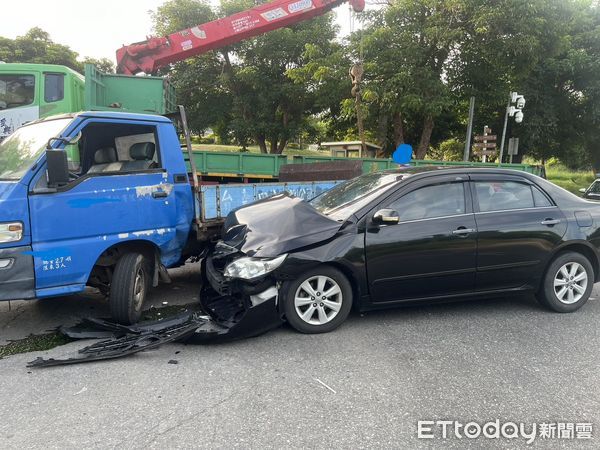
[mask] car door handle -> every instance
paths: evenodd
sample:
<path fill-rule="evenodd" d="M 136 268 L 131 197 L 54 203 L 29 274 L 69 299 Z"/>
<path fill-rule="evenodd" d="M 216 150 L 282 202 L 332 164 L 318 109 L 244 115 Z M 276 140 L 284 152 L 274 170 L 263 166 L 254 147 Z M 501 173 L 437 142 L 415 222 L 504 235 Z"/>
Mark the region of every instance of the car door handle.
<path fill-rule="evenodd" d="M 152 192 L 152 197 L 155 198 L 164 198 L 168 197 L 168 193 L 164 191 L 156 191 Z"/>
<path fill-rule="evenodd" d="M 475 232 L 477 230 L 470 228 L 466 228 L 462 227 L 452 231 L 452 234 L 455 235 L 464 236 Z"/>
<path fill-rule="evenodd" d="M 549 226 L 555 225 L 560 223 L 560 220 L 558 219 L 551 219 L 549 218 L 542 221 L 541 224 Z"/>

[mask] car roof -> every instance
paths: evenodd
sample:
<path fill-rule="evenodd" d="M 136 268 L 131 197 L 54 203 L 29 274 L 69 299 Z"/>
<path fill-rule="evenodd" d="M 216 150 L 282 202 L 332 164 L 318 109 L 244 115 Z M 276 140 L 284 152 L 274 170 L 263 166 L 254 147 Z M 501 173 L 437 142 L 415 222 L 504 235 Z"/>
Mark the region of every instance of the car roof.
<path fill-rule="evenodd" d="M 527 178 L 535 177 L 537 176 L 524 171 L 499 167 L 480 167 L 465 165 L 459 166 L 452 166 L 450 167 L 441 165 L 421 166 L 402 166 L 395 168 L 382 171 L 382 173 L 394 173 L 408 175 L 418 175 L 422 174 L 424 176 L 437 174 L 441 175 L 446 174 L 461 173 L 474 174 L 472 173 L 485 174 L 492 174 L 515 175 L 524 176 Z"/>

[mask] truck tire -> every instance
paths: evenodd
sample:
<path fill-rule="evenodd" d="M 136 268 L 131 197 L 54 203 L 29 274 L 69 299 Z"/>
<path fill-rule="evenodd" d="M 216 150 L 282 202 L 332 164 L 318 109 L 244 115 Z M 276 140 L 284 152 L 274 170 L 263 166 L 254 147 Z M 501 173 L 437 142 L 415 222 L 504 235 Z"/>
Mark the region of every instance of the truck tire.
<path fill-rule="evenodd" d="M 112 317 L 119 323 L 126 325 L 135 324 L 141 317 L 142 309 L 146 296 L 150 286 L 150 270 L 148 263 L 142 254 L 133 252 L 124 254 L 117 262 L 110 287 L 110 295 L 109 300 Z"/>

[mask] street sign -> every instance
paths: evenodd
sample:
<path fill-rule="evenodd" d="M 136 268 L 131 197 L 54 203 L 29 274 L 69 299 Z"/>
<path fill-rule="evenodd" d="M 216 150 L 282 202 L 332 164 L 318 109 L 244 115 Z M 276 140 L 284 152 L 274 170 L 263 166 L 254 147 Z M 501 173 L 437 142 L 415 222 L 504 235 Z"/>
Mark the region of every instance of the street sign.
<path fill-rule="evenodd" d="M 478 148 L 496 148 L 496 143 L 494 142 L 491 142 L 487 143 L 475 143 L 474 142 L 473 147 Z"/>
<path fill-rule="evenodd" d="M 497 137 L 496 135 L 476 135 L 474 139 L 476 141 L 483 141 L 485 140 L 490 141 L 494 141 L 498 138 Z"/>
<path fill-rule="evenodd" d="M 518 155 L 519 138 L 510 138 L 508 144 L 508 155 Z"/>
<path fill-rule="evenodd" d="M 487 156 L 495 155 L 498 152 L 495 150 L 478 150 L 474 152 L 478 155 Z"/>

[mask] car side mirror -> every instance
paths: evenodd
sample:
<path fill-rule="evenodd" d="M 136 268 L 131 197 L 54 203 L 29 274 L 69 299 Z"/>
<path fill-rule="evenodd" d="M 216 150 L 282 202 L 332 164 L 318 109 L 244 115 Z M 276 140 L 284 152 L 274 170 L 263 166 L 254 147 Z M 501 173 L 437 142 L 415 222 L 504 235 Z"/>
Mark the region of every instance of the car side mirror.
<path fill-rule="evenodd" d="M 69 183 L 69 179 L 68 162 L 66 152 L 62 150 L 46 150 L 47 175 L 48 183 L 48 187 L 55 188 L 65 185 Z"/>
<path fill-rule="evenodd" d="M 373 222 L 380 224 L 395 224 L 399 223 L 399 217 L 398 212 L 392 209 L 381 209 L 376 212 L 373 217 Z"/>
<path fill-rule="evenodd" d="M 584 193 L 586 192 L 586 188 L 580 188 L 579 191 L 580 193 Z"/>

